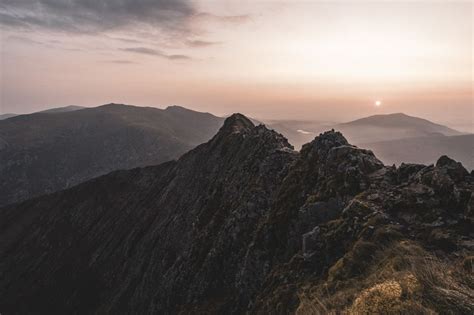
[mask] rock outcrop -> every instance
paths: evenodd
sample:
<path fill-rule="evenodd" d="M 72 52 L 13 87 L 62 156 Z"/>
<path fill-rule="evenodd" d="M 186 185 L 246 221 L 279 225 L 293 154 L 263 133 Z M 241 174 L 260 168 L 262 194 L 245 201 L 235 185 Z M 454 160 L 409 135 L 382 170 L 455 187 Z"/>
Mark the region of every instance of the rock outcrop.
<path fill-rule="evenodd" d="M 233 114 L 213 139 L 189 152 L 176 161 L 146 168 L 115 172 L 64 191 L 0 209 L 0 310 L 6 313 L 98 313 L 227 314 L 256 313 L 260 314 L 389 313 L 470 313 L 474 312 L 473 299 L 473 178 L 460 164 L 446 157 L 441 157 L 435 166 L 403 164 L 398 168 L 385 166 L 369 151 L 350 145 L 340 132 L 331 131 L 321 134 L 299 152 L 294 151 L 283 136 L 262 126 L 256 126 L 243 115 Z"/>

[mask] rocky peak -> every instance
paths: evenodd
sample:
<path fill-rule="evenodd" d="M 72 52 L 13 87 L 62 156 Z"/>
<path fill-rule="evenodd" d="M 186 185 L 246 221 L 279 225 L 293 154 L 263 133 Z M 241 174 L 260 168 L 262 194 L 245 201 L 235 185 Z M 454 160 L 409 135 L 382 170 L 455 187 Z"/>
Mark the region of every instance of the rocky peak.
<path fill-rule="evenodd" d="M 302 164 L 310 176 L 318 180 L 318 186 L 322 185 L 334 192 L 338 191 L 339 193 L 343 191 L 354 193 L 362 189 L 366 188 L 369 183 L 369 179 L 368 175 L 384 167 L 383 163 L 375 157 L 372 151 L 359 148 L 350 144 L 340 132 L 331 130 L 321 134 L 311 142 L 302 147 L 300 159 Z"/>
<path fill-rule="evenodd" d="M 463 167 L 462 163 L 455 161 L 447 156 L 443 154 L 438 160 L 436 164 L 436 167 L 444 170 L 454 181 L 458 181 L 462 180 L 467 176 L 469 175 L 468 171 Z"/>
<path fill-rule="evenodd" d="M 254 128 L 255 126 L 247 117 L 239 113 L 235 113 L 228 117 L 225 121 L 220 131 L 218 132 L 223 133 L 240 133 L 248 131 Z"/>
<path fill-rule="evenodd" d="M 332 129 L 332 130 L 322 133 L 318 136 L 312 141 L 302 147 L 301 154 L 304 156 L 308 155 L 311 156 L 315 155 L 323 157 L 327 156 L 330 149 L 344 145 L 349 145 L 348 141 L 345 138 L 341 133 Z"/>
<path fill-rule="evenodd" d="M 212 155 L 221 156 L 230 154 L 234 159 L 236 155 L 248 155 L 249 160 L 256 158 L 250 154 L 254 150 L 260 152 L 259 154 L 265 154 L 269 155 L 274 152 L 279 151 L 295 156 L 297 154 L 284 136 L 272 130 L 270 130 L 263 125 L 255 126 L 252 121 L 242 114 L 236 113 L 227 118 L 219 131 L 209 143 L 201 146 L 213 150 L 217 150 L 221 153 L 211 153 Z"/>

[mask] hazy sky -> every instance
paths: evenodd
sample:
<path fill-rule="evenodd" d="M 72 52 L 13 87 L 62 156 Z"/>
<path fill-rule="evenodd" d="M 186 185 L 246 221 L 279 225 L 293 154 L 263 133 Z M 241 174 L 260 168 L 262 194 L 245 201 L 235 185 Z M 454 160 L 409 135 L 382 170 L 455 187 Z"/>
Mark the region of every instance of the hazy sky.
<path fill-rule="evenodd" d="M 473 2 L 449 1 L 280 1 L 272 1 L 96 0 L 0 0 L 1 54 L 1 96 L 0 113 L 11 112 L 21 113 L 71 104 L 93 106 L 112 102 L 163 107 L 174 104 L 217 114 L 226 114 L 238 111 L 260 118 L 287 118 L 325 120 L 347 120 L 377 113 L 403 112 L 454 125 L 473 125 Z M 376 100 L 383 102 L 381 106 L 374 106 Z"/>

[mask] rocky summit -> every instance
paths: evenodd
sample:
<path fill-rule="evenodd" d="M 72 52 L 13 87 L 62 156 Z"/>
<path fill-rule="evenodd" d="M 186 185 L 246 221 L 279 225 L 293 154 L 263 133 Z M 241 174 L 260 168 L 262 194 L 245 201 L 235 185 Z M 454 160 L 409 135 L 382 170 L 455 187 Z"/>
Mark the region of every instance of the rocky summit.
<path fill-rule="evenodd" d="M 256 126 L 243 115 L 235 114 L 226 120 L 222 128 L 210 141 L 195 148 L 177 160 L 155 166 L 111 173 L 66 190 L 0 209 L 0 313 L 6 314 L 54 313 L 227 314 L 474 314 L 474 228 L 474 177 L 462 165 L 446 156 L 441 157 L 435 165 L 403 164 L 399 167 L 385 166 L 371 152 L 349 144 L 342 134 L 333 130 L 321 134 L 296 153 L 284 137 L 262 125 Z"/>

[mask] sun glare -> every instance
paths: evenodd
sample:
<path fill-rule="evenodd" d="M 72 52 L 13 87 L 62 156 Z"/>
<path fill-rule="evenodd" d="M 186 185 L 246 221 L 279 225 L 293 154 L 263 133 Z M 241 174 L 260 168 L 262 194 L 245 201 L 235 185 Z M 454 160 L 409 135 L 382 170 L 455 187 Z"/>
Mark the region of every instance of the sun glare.
<path fill-rule="evenodd" d="M 376 103 L 374 103 L 376 107 L 380 107 L 382 104 L 382 102 L 378 100 L 376 101 L 374 102 Z"/>

